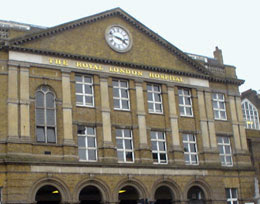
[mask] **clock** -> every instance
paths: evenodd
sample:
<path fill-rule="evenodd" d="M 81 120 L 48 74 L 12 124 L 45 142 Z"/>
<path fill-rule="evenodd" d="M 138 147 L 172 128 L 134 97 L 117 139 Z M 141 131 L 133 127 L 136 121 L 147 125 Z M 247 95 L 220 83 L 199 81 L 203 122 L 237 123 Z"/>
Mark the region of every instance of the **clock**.
<path fill-rule="evenodd" d="M 126 52 L 130 50 L 132 46 L 132 39 L 130 34 L 128 30 L 120 25 L 113 25 L 111 26 L 110 26 L 106 29 L 105 36 L 106 41 L 110 47 L 114 50 L 118 52 Z"/>

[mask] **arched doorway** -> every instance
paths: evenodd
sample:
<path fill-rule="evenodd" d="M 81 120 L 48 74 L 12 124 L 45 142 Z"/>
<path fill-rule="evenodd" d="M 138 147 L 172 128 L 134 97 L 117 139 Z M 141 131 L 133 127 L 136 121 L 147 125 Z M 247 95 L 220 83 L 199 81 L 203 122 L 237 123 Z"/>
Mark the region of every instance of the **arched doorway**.
<path fill-rule="evenodd" d="M 190 188 L 188 192 L 187 199 L 188 197 L 188 203 L 191 204 L 204 204 L 205 202 L 205 195 L 202 189 L 198 186 L 194 186 Z"/>
<path fill-rule="evenodd" d="M 159 187 L 156 191 L 154 196 L 155 202 L 155 204 L 169 204 L 173 203 L 174 199 L 174 195 L 172 191 L 169 187 L 165 186 L 163 186 Z"/>
<path fill-rule="evenodd" d="M 118 199 L 120 202 L 120 204 L 137 204 L 139 200 L 139 194 L 138 192 L 134 187 L 130 186 L 126 186 L 122 188 L 121 188 L 118 195 Z"/>
<path fill-rule="evenodd" d="M 38 190 L 36 194 L 35 200 L 37 203 L 38 204 L 59 204 L 61 201 L 62 200 L 61 195 L 58 189 L 55 187 L 51 185 L 45 185 Z"/>
<path fill-rule="evenodd" d="M 100 191 L 97 187 L 90 185 L 88 186 L 87 186 L 80 191 L 79 198 L 80 204 L 85 204 L 89 203 L 94 204 L 98 204 L 102 202 L 102 195 Z"/>

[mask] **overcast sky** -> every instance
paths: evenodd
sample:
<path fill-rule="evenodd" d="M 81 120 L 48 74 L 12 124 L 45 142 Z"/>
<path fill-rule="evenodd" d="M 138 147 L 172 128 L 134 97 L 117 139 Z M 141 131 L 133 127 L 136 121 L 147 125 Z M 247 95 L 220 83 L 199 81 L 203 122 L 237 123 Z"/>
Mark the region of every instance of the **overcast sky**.
<path fill-rule="evenodd" d="M 212 57 L 216 45 L 223 51 L 224 63 L 236 66 L 238 78 L 246 80 L 244 85 L 240 86 L 240 91 L 244 91 L 251 88 L 255 90 L 260 90 L 260 65 L 258 61 L 260 53 L 260 0 L 72 0 L 46 0 L 42 1 L 32 0 L 2 0 L 0 3 L 1 8 L 0 17 L 1 20 L 8 20 L 37 25 L 49 27 L 64 23 L 111 9 L 117 7 L 121 8 L 139 21 L 171 43 L 183 51 L 202 55 Z"/>

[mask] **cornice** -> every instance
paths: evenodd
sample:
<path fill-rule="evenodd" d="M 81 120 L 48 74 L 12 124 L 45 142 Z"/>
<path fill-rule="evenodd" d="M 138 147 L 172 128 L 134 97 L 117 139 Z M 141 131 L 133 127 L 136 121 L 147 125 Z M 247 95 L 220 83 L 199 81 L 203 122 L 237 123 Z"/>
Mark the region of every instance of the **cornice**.
<path fill-rule="evenodd" d="M 185 72 L 164 67 L 156 67 L 147 65 L 131 63 L 132 62 L 127 62 L 119 61 L 108 59 L 99 58 L 91 56 L 75 55 L 68 53 L 63 53 L 46 50 L 35 49 L 16 46 L 6 46 L 1 48 L 7 50 L 26 52 L 29 53 L 44 55 L 47 55 L 66 58 L 78 60 L 88 61 L 98 63 L 114 65 L 146 70 L 151 71 L 159 72 L 169 74 L 174 74 L 182 76 L 192 77 L 196 78 L 205 79 L 213 82 L 226 83 L 231 84 L 240 85 L 244 83 L 244 80 L 242 80 L 231 78 L 225 78 L 221 77 L 213 76 L 213 74 L 208 75 Z"/>

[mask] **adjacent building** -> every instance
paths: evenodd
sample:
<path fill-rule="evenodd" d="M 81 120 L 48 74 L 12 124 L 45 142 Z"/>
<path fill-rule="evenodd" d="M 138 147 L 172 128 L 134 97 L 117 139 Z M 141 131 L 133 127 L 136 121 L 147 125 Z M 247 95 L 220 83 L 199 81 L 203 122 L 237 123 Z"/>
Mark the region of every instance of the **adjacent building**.
<path fill-rule="evenodd" d="M 221 50 L 216 48 L 213 58 L 183 52 L 119 8 L 49 28 L 4 21 L 0 21 L 0 167 L 1 203 L 72 203 L 154 203 L 158 204 L 179 203 L 227 203 L 231 204 L 256 202 L 256 182 L 255 162 L 252 163 L 247 141 L 245 125 L 243 117 L 239 87 L 244 81 L 237 78 L 234 66 L 224 64 Z M 259 127 L 259 123 L 253 121 L 250 125 Z M 253 153 L 259 150 L 253 146 Z"/>

